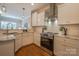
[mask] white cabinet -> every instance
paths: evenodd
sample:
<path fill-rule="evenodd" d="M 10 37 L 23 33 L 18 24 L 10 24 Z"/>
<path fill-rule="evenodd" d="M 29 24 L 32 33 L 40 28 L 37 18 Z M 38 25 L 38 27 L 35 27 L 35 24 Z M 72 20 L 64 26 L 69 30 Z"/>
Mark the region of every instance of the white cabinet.
<path fill-rule="evenodd" d="M 79 40 L 75 39 L 73 39 L 66 37 L 61 37 L 55 36 L 54 43 L 54 54 L 57 55 L 64 56 L 62 55 L 67 56 L 75 56 L 79 55 L 79 49 L 78 44 L 79 46 Z"/>
<path fill-rule="evenodd" d="M 55 37 L 54 40 L 54 54 L 57 55 L 63 56 L 65 53 L 65 46 L 62 44 L 66 43 L 64 42 L 65 38 L 57 37 Z"/>
<path fill-rule="evenodd" d="M 14 49 L 15 51 L 14 44 L 14 40 L 9 40 L 11 41 L 4 41 L 2 42 L 1 40 L 0 45 L 0 56 L 14 56 Z"/>
<path fill-rule="evenodd" d="M 23 37 L 22 35 L 23 39 L 23 46 L 25 46 L 29 44 L 33 43 L 33 33 L 29 32 L 27 33 L 23 33 Z"/>
<path fill-rule="evenodd" d="M 16 34 L 15 47 L 15 51 L 16 51 L 20 48 L 29 44 L 33 43 L 33 32 L 24 32 L 26 33 Z"/>
<path fill-rule="evenodd" d="M 71 4 L 64 4 L 58 5 L 58 23 L 61 24 L 79 24 L 79 4 L 73 4 L 69 3 Z"/>
<path fill-rule="evenodd" d="M 32 15 L 32 26 L 37 26 L 37 12 L 33 12 Z"/>
<path fill-rule="evenodd" d="M 33 12 L 32 15 L 32 26 L 44 26 L 44 24 L 45 12 L 43 11 L 39 12 L 40 13 L 36 12 Z"/>
<path fill-rule="evenodd" d="M 44 26 L 44 23 L 45 13 L 46 12 L 42 11 L 38 13 L 38 24 L 36 25 L 40 26 Z"/>
<path fill-rule="evenodd" d="M 22 34 L 16 34 L 15 46 L 15 51 L 16 51 L 20 48 L 22 47 L 22 42 L 23 44 L 22 39 Z"/>
<path fill-rule="evenodd" d="M 35 28 L 34 37 L 34 43 L 39 46 L 40 46 L 40 42 L 41 36 L 40 34 L 42 33 L 42 27 L 37 27 Z"/>
<path fill-rule="evenodd" d="M 40 46 L 40 34 L 36 33 L 34 33 L 34 43 L 39 46 Z"/>

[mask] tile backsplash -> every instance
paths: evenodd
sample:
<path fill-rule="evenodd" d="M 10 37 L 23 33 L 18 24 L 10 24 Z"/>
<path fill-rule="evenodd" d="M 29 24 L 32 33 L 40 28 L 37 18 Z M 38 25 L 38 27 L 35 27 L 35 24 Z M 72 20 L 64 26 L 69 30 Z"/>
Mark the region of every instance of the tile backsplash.
<path fill-rule="evenodd" d="M 61 25 L 67 28 L 68 29 L 67 32 L 68 35 L 74 35 L 79 36 L 79 24 L 74 24 L 76 25 Z"/>

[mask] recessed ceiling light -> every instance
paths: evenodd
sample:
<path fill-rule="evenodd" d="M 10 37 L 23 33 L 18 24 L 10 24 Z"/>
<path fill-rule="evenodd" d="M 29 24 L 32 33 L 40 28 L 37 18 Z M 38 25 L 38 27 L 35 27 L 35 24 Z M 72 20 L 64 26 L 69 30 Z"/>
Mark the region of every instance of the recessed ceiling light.
<path fill-rule="evenodd" d="M 34 5 L 34 3 L 31 3 L 31 5 Z"/>

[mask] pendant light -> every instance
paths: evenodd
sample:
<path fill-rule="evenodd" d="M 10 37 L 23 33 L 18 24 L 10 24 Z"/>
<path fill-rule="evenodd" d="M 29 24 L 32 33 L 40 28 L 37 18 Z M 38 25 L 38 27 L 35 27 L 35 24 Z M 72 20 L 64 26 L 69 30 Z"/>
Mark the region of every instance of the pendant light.
<path fill-rule="evenodd" d="M 22 8 L 23 12 L 23 14 L 22 18 L 24 19 L 25 17 L 25 13 L 24 15 L 25 9 L 26 8 Z"/>
<path fill-rule="evenodd" d="M 0 13 L 1 15 L 6 13 L 6 8 L 5 4 L 1 4 Z"/>

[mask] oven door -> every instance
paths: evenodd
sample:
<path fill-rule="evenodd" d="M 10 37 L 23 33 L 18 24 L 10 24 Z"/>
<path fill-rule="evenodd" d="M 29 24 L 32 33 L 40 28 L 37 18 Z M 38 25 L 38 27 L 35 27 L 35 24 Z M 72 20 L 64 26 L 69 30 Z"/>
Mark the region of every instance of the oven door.
<path fill-rule="evenodd" d="M 43 47 L 48 49 L 52 51 L 53 49 L 53 40 L 48 38 L 41 38 L 41 46 L 43 46 Z"/>

